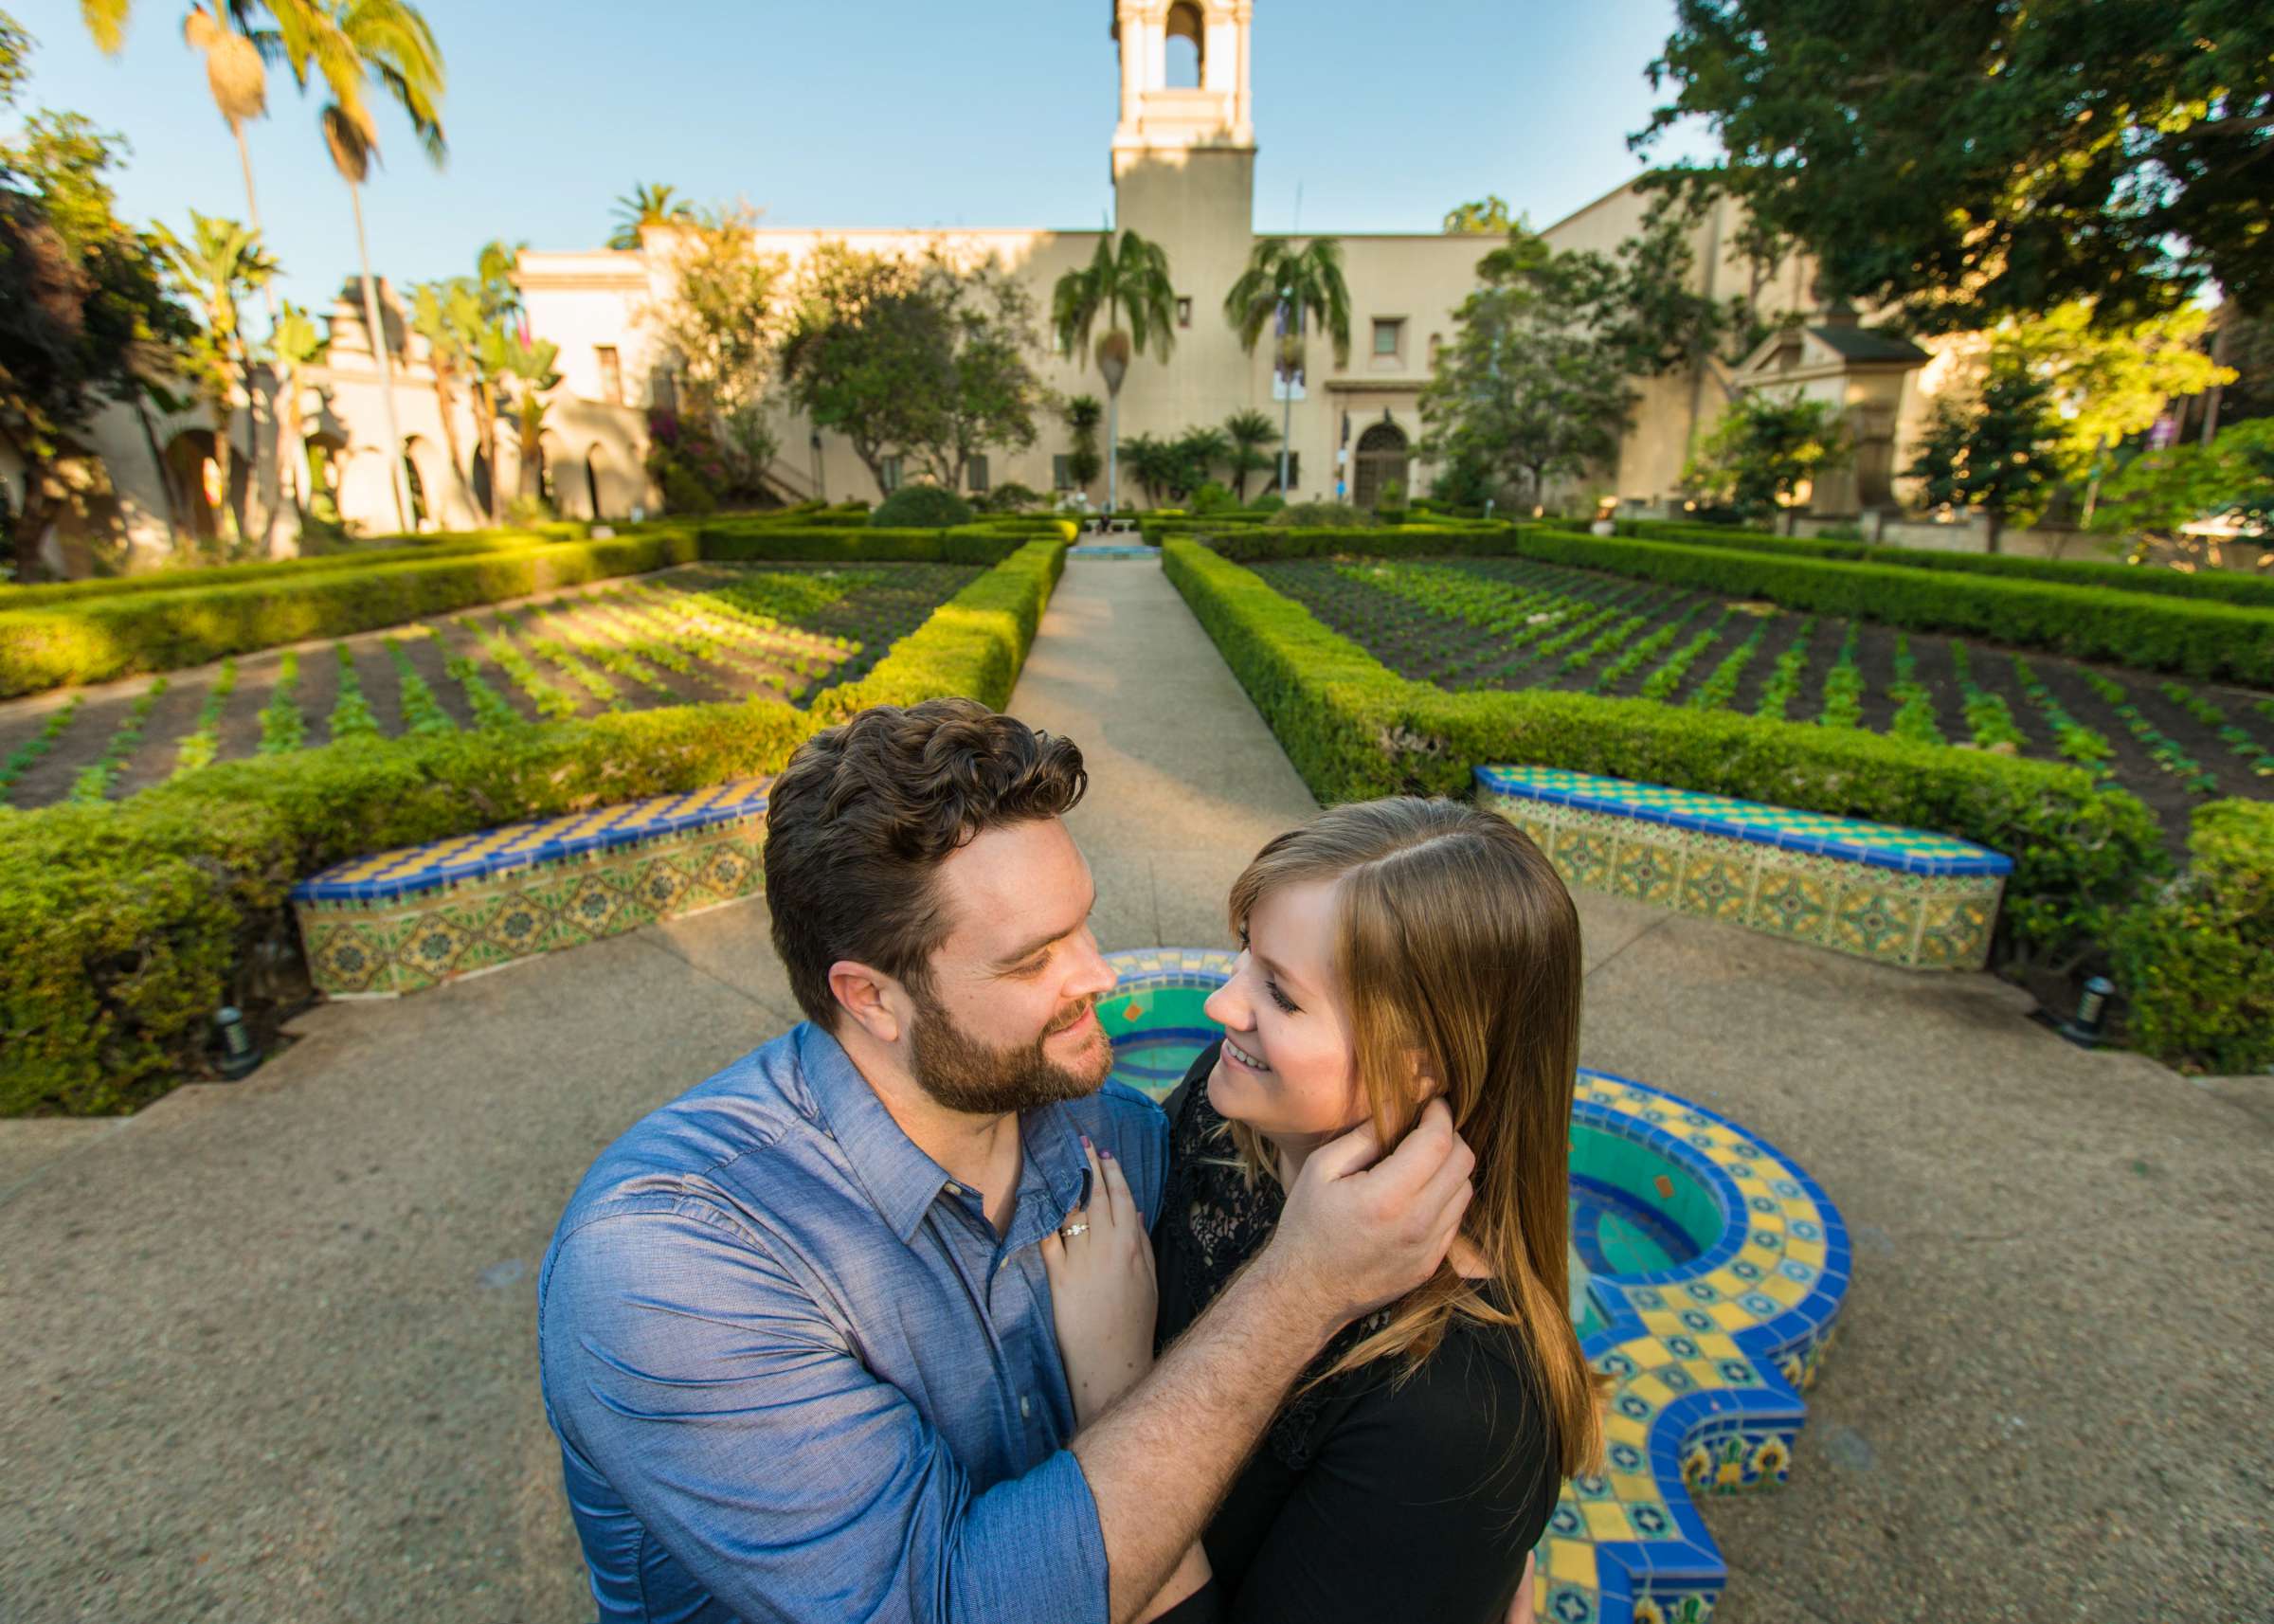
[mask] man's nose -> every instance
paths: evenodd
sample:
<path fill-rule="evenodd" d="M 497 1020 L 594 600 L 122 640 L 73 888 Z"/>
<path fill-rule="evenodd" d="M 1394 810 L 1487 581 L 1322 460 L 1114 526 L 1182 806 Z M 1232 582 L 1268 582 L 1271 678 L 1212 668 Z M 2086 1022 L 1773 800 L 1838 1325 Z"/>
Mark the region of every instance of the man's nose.
<path fill-rule="evenodd" d="M 1080 957 L 1066 990 L 1070 998 L 1102 998 L 1118 983 L 1118 971 L 1098 948 L 1094 935 L 1085 929 L 1080 945 Z"/>

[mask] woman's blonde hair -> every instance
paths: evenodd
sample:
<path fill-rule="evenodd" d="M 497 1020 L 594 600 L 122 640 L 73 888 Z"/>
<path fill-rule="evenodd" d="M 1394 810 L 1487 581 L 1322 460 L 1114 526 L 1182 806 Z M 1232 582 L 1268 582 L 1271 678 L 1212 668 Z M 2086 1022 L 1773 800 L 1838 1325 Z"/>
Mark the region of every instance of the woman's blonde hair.
<path fill-rule="evenodd" d="M 1608 1381 L 1589 1370 L 1567 1306 L 1568 1156 L 1581 998 L 1580 937 L 1576 909 L 1559 875 L 1534 843 L 1506 819 L 1451 801 L 1399 798 L 1340 805 L 1267 843 L 1232 886 L 1230 921 L 1244 943 L 1251 914 L 1265 895 L 1290 884 L 1326 880 L 1337 887 L 1332 968 L 1346 1011 L 1357 1076 L 1383 1144 L 1394 1146 L 1417 1119 L 1414 1057 L 1435 1082 L 1475 1160 L 1475 1192 L 1460 1232 L 1480 1253 L 1514 1311 L 1498 1308 L 1447 1261 L 1432 1280 L 1393 1306 L 1387 1326 L 1360 1342 L 1327 1375 L 1399 1354 L 1409 1371 L 1436 1348 L 1454 1314 L 1521 1331 L 1556 1432 L 1562 1477 L 1599 1471 L 1603 1438 L 1598 1397 Z M 1272 1147 L 1256 1129 L 1235 1122 L 1229 1132 L 1250 1177 L 1277 1174 Z"/>

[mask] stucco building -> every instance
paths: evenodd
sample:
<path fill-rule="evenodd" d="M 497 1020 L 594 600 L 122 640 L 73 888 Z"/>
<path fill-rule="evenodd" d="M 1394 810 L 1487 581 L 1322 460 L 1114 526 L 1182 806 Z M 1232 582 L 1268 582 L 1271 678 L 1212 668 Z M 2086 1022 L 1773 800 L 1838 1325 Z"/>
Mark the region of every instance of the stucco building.
<path fill-rule="evenodd" d="M 1110 36 L 1118 64 L 1118 116 L 1109 151 L 1116 223 L 1163 245 L 1179 293 L 1173 359 L 1135 358 L 1119 397 L 1119 436 L 1174 436 L 1252 406 L 1289 423 L 1292 498 L 1371 501 L 1391 479 L 1420 495 L 1434 471 L 1418 460 L 1419 394 L 1492 240 L 1472 235 L 1337 233 L 1352 302 L 1351 350 L 1345 364 L 1313 334 L 1290 411 L 1278 384 L 1272 335 L 1243 352 L 1221 306 L 1253 250 L 1256 122 L 1252 93 L 1252 0 L 1114 0 Z M 1814 513 L 1845 517 L 1890 503 L 1890 483 L 1950 370 L 1950 360 L 1868 331 L 1848 313 L 1814 309 L 1807 262 L 1798 257 L 1765 273 L 1739 254 L 1736 205 L 1710 208 L 1693 228 L 1699 290 L 1718 299 L 1748 293 L 1766 316 L 1805 312 L 1806 320 L 1741 364 L 1635 381 L 1636 406 L 1616 463 L 1575 481 L 1571 494 L 1615 497 L 1632 512 L 1678 507 L 1682 464 L 1736 389 L 1774 385 L 1836 402 L 1850 412 L 1861 450 L 1854 465 L 1812 495 Z M 659 349 L 654 315 L 672 298 L 672 226 L 646 226 L 639 250 L 524 251 L 515 272 L 532 333 L 558 344 L 562 383 L 550 398 L 544 484 L 565 516 L 619 517 L 659 510 L 660 496 L 643 472 L 647 408 L 669 399 L 672 358 Z M 416 488 L 413 528 L 456 528 L 479 523 L 490 481 L 519 489 L 511 421 L 498 424 L 499 469 L 479 464 L 470 392 L 440 380 L 391 297 L 387 316 L 399 432 Z M 331 313 L 332 354 L 304 377 L 302 410 L 344 516 L 366 532 L 396 530 L 378 372 L 354 285 Z M 172 468 L 176 509 L 199 507 L 199 422 L 158 424 L 155 454 L 131 411 L 113 411 L 99 434 L 114 489 L 50 541 L 49 556 L 79 573 L 97 546 L 162 557 L 168 513 L 162 469 Z M 1102 233 L 1092 229 L 819 230 L 764 226 L 756 247 L 793 265 L 827 240 L 872 252 L 996 260 L 1047 312 L 1057 277 L 1089 262 Z M 767 477 L 783 498 L 877 496 L 876 481 L 848 443 L 779 408 L 770 421 L 782 448 Z M 1553 247 L 1610 253 L 1641 231 L 1650 198 L 1628 184 L 1544 229 Z M 993 451 L 969 470 L 974 489 L 1010 482 L 1066 495 L 1070 434 L 1054 416 L 1032 449 Z M 252 468 L 251 507 L 269 551 L 292 551 L 290 504 L 276 500 L 281 455 Z M 1060 395 L 1107 394 L 1098 370 L 1044 346 L 1042 375 Z M 238 414 L 236 443 L 273 409 L 276 381 L 261 377 L 252 407 Z M 1085 493 L 1093 506 L 1106 500 L 1102 476 Z"/>

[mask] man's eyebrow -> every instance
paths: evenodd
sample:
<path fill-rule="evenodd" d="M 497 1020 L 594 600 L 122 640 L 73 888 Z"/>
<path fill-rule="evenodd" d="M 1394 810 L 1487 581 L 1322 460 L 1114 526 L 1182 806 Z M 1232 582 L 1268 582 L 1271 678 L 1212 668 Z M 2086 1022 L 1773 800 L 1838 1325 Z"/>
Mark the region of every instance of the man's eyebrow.
<path fill-rule="evenodd" d="M 1007 970 L 1017 966 L 1035 953 L 1062 940 L 1086 923 L 1096 903 L 1096 889 L 1093 882 L 1089 902 L 1086 906 L 1080 920 L 1067 929 L 1048 933 L 1020 946 L 1017 950 L 996 962 L 998 970 Z"/>

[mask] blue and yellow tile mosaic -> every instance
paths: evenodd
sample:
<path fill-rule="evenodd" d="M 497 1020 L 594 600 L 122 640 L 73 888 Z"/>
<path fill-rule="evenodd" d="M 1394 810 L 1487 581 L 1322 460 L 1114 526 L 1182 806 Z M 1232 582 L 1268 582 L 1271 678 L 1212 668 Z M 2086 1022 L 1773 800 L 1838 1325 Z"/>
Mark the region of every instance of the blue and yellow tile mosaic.
<path fill-rule="evenodd" d="M 312 979 L 318 990 L 332 997 L 393 996 L 748 896 L 762 889 L 766 780 L 749 780 L 406 848 L 337 865 L 295 887 L 293 894 Z"/>
<path fill-rule="evenodd" d="M 1571 1624 L 1703 1624 L 1727 1583 L 1726 1566 L 1694 1506 L 1697 1496 L 1763 1489 L 1788 1481 L 1809 1388 L 1833 1338 L 1852 1259 L 1843 1218 L 1815 1181 L 1769 1143 L 1707 1109 L 1631 1080 L 1585 1069 L 1579 1074 L 1573 1114 L 1574 1183 L 1615 1183 L 1654 1207 L 1651 1224 L 1680 1245 L 1664 1266 L 1594 1272 L 1581 1343 L 1593 1363 L 1613 1376 L 1604 1473 L 1567 1482 L 1540 1549 L 1537 1617 Z M 1199 1006 L 1231 971 L 1234 956 L 1221 950 L 1162 948 L 1109 955 L 1122 979 L 1100 1007 L 1116 1050 L 1116 1074 L 1160 1097 L 1216 1032 Z"/>
<path fill-rule="evenodd" d="M 1474 772 L 1479 801 L 1526 830 L 1568 882 L 1703 917 L 1748 927 L 1890 964 L 1921 968 L 1979 969 L 1986 961 L 2011 858 L 1952 837 L 1748 803 L 1720 796 L 1539 767 L 1484 767 Z"/>

